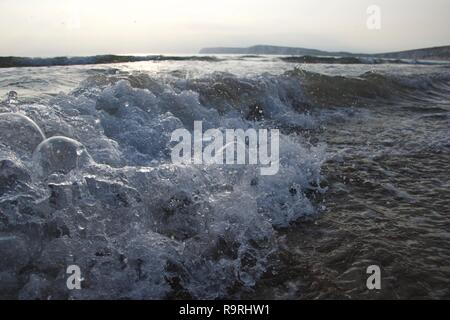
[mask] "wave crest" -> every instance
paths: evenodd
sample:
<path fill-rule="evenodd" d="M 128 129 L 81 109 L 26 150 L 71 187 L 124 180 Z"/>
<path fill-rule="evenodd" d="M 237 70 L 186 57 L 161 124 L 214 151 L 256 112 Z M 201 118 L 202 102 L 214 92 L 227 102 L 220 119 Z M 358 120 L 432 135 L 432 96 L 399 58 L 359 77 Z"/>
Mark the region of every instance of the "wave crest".
<path fill-rule="evenodd" d="M 95 55 L 97 56 L 75 57 L 65 57 L 43 58 L 17 57 L 0 57 L 0 68 L 25 67 L 59 66 L 80 65 L 110 64 L 117 63 L 139 62 L 146 61 L 203 61 L 212 62 L 221 61 L 217 58 L 212 56 L 170 56 L 158 55 L 142 56 L 120 55 Z"/>

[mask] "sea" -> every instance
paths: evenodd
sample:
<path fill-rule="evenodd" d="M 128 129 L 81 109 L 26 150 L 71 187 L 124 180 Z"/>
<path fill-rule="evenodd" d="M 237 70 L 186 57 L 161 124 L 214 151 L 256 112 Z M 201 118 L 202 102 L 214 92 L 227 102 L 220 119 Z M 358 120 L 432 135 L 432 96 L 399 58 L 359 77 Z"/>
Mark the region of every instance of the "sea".
<path fill-rule="evenodd" d="M 450 64 L 444 62 L 359 58 L 246 55 L 109 55 L 86 57 L 39 58 L 0 58 L 0 299 L 437 299 L 450 298 L 450 89 Z M 194 121 L 202 121 L 204 129 L 279 129 L 279 171 L 274 175 L 261 175 L 257 165 L 174 164 L 171 160 L 172 132 L 179 129 L 193 130 Z M 376 265 L 381 269 L 381 289 L 371 290 L 367 285 L 367 267 Z M 68 286 L 70 265 L 79 268 L 80 289 Z"/>

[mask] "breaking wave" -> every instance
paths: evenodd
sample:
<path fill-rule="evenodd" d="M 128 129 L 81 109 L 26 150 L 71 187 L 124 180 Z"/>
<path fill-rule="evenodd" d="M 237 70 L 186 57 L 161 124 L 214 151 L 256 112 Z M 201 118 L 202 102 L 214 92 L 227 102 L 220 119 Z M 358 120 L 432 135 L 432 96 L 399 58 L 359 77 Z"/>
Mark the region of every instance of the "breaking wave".
<path fill-rule="evenodd" d="M 320 106 L 352 106 L 360 100 L 426 94 L 426 90 L 450 90 L 448 74 L 429 74 L 398 77 L 378 72 L 369 72 L 356 77 L 333 76 L 309 72 L 297 68 L 279 75 L 266 74 L 244 77 L 222 72 L 191 78 L 170 74 L 163 77 L 140 72 L 104 72 L 95 69 L 73 92 L 58 94 L 47 103 L 21 103 L 20 93 L 11 92 L 0 106 L 0 282 L 2 297 L 43 299 L 90 298 L 104 299 L 111 298 L 237 298 L 252 289 L 258 279 L 271 270 L 271 263 L 277 259 L 279 243 L 277 232 L 300 218 L 314 216 L 318 211 L 320 195 L 326 191 L 322 186 L 322 166 L 327 157 L 325 144 L 310 141 L 305 131 L 319 129 L 327 119 Z M 171 134 L 175 129 L 184 128 L 192 132 L 195 119 L 203 121 L 204 130 L 211 128 L 280 128 L 280 170 L 276 176 L 260 176 L 257 166 L 217 166 L 175 165 L 170 162 Z M 65 284 L 67 265 L 79 265 L 83 273 L 83 290 L 67 291 Z M 335 116 L 346 116 L 336 111 Z"/>
<path fill-rule="evenodd" d="M 59 66 L 78 65 L 110 64 L 115 63 L 142 62 L 143 61 L 206 61 L 210 62 L 221 61 L 217 58 L 212 56 L 171 56 L 157 55 L 143 56 L 121 55 L 95 55 L 97 56 L 72 57 L 36 58 L 22 57 L 0 57 L 0 68 L 25 67 Z"/>
<path fill-rule="evenodd" d="M 371 71 L 366 72 L 357 77 L 343 76 L 333 76 L 317 73 L 309 72 L 299 68 L 295 68 L 294 70 L 286 72 L 285 75 L 299 79 L 304 95 L 309 98 L 310 102 L 318 103 L 322 105 L 333 106 L 354 106 L 369 99 L 413 99 L 425 96 L 431 92 L 443 92 L 448 93 L 450 89 L 450 75 L 445 73 L 433 73 L 408 75 L 406 74 L 401 76 Z"/>
<path fill-rule="evenodd" d="M 339 57 L 335 57 L 313 56 L 306 55 L 304 56 L 292 56 L 280 57 L 279 59 L 285 62 L 291 63 L 314 64 L 339 64 L 350 65 L 354 64 L 369 65 L 392 64 L 419 65 L 441 65 L 445 67 L 449 64 L 445 61 L 410 60 L 412 59 L 394 59 L 373 57 L 365 56 Z"/>
<path fill-rule="evenodd" d="M 294 82 L 285 77 L 239 78 L 226 73 L 193 80 L 174 79 L 170 82 L 162 82 L 143 73 L 124 76 L 98 74 L 90 77 L 71 93 L 58 95 L 47 104 L 20 103 L 20 94 L 11 94 L 1 107 L 0 120 L 0 281 L 2 297 L 42 299 L 93 298 L 213 298 L 236 297 L 251 289 L 276 258 L 278 242 L 276 231 L 301 217 L 314 215 L 316 211 L 314 195 L 326 191 L 320 187 L 322 164 L 326 157 L 324 145 L 310 143 L 299 134 L 286 132 L 280 136 L 280 170 L 276 176 L 261 176 L 256 166 L 217 166 L 175 165 L 170 162 L 171 132 L 179 127 L 192 130 L 193 120 L 202 120 L 205 128 L 313 127 L 317 121 L 296 107 L 303 99 Z M 65 283 L 67 265 L 74 264 L 82 268 L 83 290 L 67 291 Z M 255 104 L 264 106 L 263 115 L 255 111 Z"/>
<path fill-rule="evenodd" d="M 280 59 L 285 62 L 295 63 L 316 64 L 314 63 L 321 64 L 408 64 L 412 63 L 416 64 L 419 62 L 409 62 L 405 60 L 393 59 L 385 59 L 365 57 L 329 57 L 311 56 L 305 55 L 307 56 L 293 56 L 281 57 Z"/>

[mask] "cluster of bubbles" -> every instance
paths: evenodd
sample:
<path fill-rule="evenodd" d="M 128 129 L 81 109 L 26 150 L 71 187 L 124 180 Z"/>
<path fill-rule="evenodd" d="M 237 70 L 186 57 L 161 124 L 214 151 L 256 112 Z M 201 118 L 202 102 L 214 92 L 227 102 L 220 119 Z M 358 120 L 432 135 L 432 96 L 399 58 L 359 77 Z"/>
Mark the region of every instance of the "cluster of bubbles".
<path fill-rule="evenodd" d="M 75 140 L 61 136 L 57 136 L 46 138 L 44 134 L 37 124 L 31 118 L 19 113 L 0 113 L 0 143 L 7 146 L 16 153 L 25 157 L 32 157 L 35 172 L 41 177 L 45 177 L 58 172 L 66 174 L 82 165 L 86 165 L 91 161 L 91 157 L 82 144 Z"/>

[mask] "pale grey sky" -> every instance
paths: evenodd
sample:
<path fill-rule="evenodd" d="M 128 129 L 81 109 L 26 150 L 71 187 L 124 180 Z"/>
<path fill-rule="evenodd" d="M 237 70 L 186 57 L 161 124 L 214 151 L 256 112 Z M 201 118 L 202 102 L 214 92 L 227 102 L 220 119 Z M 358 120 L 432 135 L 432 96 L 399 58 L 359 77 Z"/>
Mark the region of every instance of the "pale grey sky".
<path fill-rule="evenodd" d="M 0 55 L 41 56 L 101 54 L 106 53 L 196 53 L 203 46 L 248 46 L 256 44 L 268 44 L 305 47 L 327 50 L 342 50 L 364 52 L 380 52 L 450 44 L 450 0 L 125 0 L 0 0 Z M 381 10 L 381 30 L 369 30 L 366 25 L 368 15 L 366 11 L 370 5 L 378 5 Z"/>

